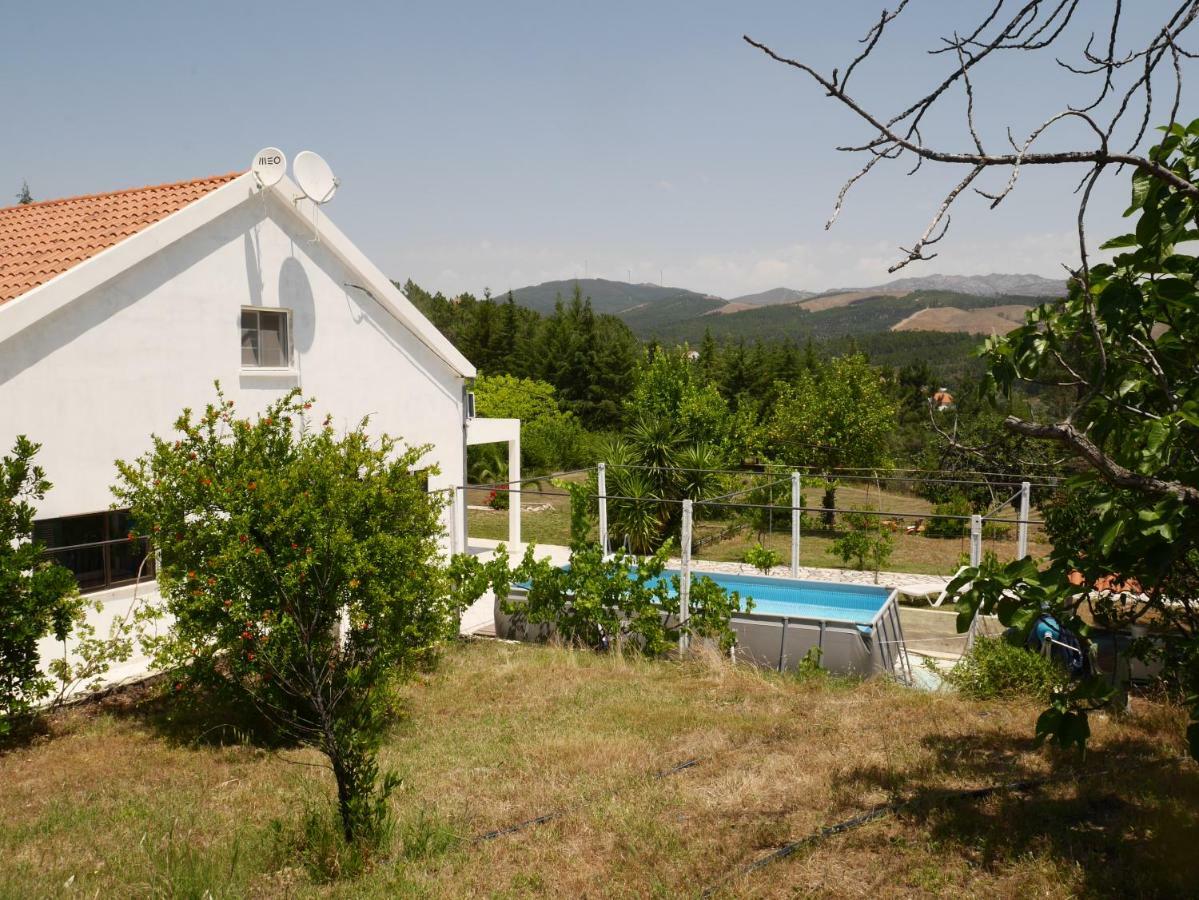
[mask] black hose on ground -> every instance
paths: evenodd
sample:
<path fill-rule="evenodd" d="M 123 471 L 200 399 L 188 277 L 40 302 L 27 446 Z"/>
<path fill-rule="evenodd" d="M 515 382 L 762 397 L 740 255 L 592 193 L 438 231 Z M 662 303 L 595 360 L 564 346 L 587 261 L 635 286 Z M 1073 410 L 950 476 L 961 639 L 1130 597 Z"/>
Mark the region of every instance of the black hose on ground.
<path fill-rule="evenodd" d="M 916 802 L 918 798 L 910 798 L 879 805 L 847 820 L 822 828 L 815 832 L 783 846 L 731 873 L 706 889 L 701 896 L 709 897 L 734 878 L 747 876 L 775 862 L 786 858 L 803 848 L 826 838 L 852 830 L 884 817 Z M 972 789 L 945 792 L 938 799 L 943 800 L 966 799 L 980 799 L 997 793 L 1009 791 L 1028 791 L 1059 780 L 1075 780 L 1107 774 L 1112 770 L 1104 770 L 1088 773 L 1081 773 L 1066 779 L 1050 777 L 1018 781 Z"/>

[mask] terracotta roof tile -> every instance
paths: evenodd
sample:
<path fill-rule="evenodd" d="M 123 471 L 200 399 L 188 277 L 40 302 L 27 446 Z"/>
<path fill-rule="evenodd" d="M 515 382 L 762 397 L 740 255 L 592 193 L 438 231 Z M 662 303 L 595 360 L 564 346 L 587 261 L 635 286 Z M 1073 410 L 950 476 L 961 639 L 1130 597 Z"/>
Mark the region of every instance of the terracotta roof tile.
<path fill-rule="evenodd" d="M 0 304 L 16 298 L 238 177 L 242 173 L 232 173 L 204 179 L 0 208 Z"/>

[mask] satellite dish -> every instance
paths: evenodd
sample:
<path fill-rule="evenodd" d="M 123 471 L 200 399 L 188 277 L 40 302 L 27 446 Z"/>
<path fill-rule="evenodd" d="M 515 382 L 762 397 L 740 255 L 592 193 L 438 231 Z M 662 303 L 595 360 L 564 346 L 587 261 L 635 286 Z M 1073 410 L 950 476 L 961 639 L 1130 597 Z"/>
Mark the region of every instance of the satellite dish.
<path fill-rule="evenodd" d="M 335 193 L 339 184 L 327 162 L 315 152 L 305 150 L 298 153 L 293 162 L 293 174 L 299 187 L 307 197 L 317 204 L 323 204 L 329 201 Z"/>
<path fill-rule="evenodd" d="M 287 162 L 285 154 L 277 148 L 267 147 L 256 153 L 251 168 L 260 189 L 264 189 L 278 183 L 284 177 Z"/>

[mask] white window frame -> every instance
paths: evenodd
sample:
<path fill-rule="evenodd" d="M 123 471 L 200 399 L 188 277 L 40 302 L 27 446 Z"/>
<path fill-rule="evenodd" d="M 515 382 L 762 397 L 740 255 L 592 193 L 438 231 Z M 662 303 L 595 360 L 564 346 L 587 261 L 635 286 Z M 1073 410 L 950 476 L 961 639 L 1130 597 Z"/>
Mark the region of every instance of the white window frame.
<path fill-rule="evenodd" d="M 243 373 L 285 373 L 294 371 L 294 346 L 293 317 L 291 308 L 274 307 L 242 306 L 239 311 L 238 318 L 238 347 L 240 368 Z M 246 312 L 278 314 L 283 314 L 285 327 L 286 341 L 286 359 L 283 366 L 250 365 L 244 362 L 240 356 L 242 351 L 241 338 L 243 329 L 242 320 Z M 259 347 L 261 352 L 261 337 L 259 337 Z M 259 323 L 259 335 L 261 335 L 261 328 Z"/>

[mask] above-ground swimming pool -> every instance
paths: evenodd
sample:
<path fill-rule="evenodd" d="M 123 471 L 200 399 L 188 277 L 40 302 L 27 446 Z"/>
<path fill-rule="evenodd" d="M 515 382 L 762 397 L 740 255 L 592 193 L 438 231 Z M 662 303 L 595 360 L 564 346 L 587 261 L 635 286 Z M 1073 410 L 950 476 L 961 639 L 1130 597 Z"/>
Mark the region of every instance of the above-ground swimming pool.
<path fill-rule="evenodd" d="M 730 624 L 737 637 L 736 655 L 780 671 L 793 668 L 816 647 L 823 669 L 842 674 L 893 674 L 909 682 L 910 677 L 895 591 L 891 588 L 774 577 L 699 571 L 692 570 L 692 579 L 709 578 L 725 590 L 753 600 L 753 612 L 734 614 Z M 522 640 L 544 640 L 553 632 L 550 626 L 532 626 L 502 612 L 498 598 L 495 607 L 496 636 Z M 510 600 L 519 601 L 528 586 L 514 585 Z M 660 579 L 677 579 L 680 571 L 667 569 Z"/>

